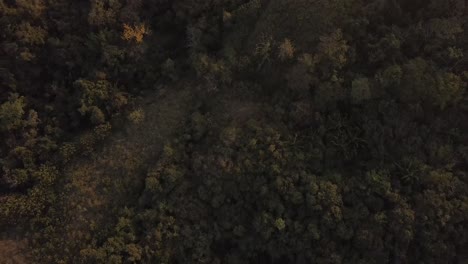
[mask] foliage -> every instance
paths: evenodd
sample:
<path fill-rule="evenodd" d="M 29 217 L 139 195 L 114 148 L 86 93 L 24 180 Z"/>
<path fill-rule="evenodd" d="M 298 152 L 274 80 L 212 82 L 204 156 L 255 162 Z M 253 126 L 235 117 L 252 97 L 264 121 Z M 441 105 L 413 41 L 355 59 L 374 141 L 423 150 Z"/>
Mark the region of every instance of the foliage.
<path fill-rule="evenodd" d="M 132 27 L 124 23 L 122 37 L 125 40 L 129 40 L 127 41 L 133 40 L 138 43 L 140 43 L 143 41 L 143 37 L 148 34 L 149 34 L 149 30 L 147 29 L 146 25 L 142 24 Z"/>
<path fill-rule="evenodd" d="M 462 0 L 389 1 L 223 0 L 105 0 L 77 1 L 55 0 L 0 0 L 0 232 L 28 238 L 30 263 L 464 263 L 468 257 L 468 136 L 468 115 L 467 6 Z"/>

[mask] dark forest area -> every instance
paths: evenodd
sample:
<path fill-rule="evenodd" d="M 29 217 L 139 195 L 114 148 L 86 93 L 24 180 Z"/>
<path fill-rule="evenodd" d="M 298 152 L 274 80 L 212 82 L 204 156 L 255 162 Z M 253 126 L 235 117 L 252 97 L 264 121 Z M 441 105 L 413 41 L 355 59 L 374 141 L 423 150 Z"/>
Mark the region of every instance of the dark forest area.
<path fill-rule="evenodd" d="M 0 263 L 82 264 L 181 263 L 247 264 L 251 263 L 388 264 L 468 264 L 468 30 L 468 2 L 461 0 L 0 0 Z"/>

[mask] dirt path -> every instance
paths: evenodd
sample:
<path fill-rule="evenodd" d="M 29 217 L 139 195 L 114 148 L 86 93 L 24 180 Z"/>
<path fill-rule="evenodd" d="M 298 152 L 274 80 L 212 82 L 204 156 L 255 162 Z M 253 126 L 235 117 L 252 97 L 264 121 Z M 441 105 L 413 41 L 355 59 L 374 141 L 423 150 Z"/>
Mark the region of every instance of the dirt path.
<path fill-rule="evenodd" d="M 136 108 L 142 109 L 146 118 L 140 123 L 135 124 L 128 120 L 121 128 L 107 139 L 99 149 L 88 156 L 72 162 L 63 172 L 67 182 L 63 192 L 64 213 L 65 217 L 59 225 L 56 236 L 64 238 L 54 248 L 55 259 L 49 259 L 49 263 L 55 263 L 61 260 L 65 263 L 83 263 L 79 256 L 84 245 L 94 245 L 95 236 L 115 212 L 115 205 L 124 202 L 118 200 L 129 196 L 129 192 L 143 182 L 147 168 L 151 164 L 155 163 L 164 146 L 174 133 L 183 128 L 190 109 L 192 96 L 185 88 L 167 90 L 162 93 L 152 92 L 135 101 Z M 0 238 L 0 264 L 35 263 L 34 260 L 26 260 L 26 242 L 19 239 Z"/>
<path fill-rule="evenodd" d="M 70 181 L 66 205 L 69 222 L 65 228 L 68 241 L 77 241 L 82 244 L 93 244 L 93 234 L 99 232 L 100 226 L 105 226 L 115 212 L 117 204 L 123 204 L 127 202 L 119 199 L 131 197 L 131 191 L 137 189 L 143 182 L 148 166 L 155 163 L 164 146 L 174 133 L 183 128 L 191 105 L 191 94 L 186 90 L 174 90 L 159 94 L 150 94 L 136 103 L 143 111 L 145 115 L 144 121 L 139 124 L 133 124 L 129 121 L 122 130 L 109 138 L 100 151 L 96 152 L 93 156 L 77 162 L 68 168 L 66 174 Z M 72 243 L 68 245 L 75 250 L 71 255 L 79 255 L 78 250 L 82 249 L 82 245 Z"/>

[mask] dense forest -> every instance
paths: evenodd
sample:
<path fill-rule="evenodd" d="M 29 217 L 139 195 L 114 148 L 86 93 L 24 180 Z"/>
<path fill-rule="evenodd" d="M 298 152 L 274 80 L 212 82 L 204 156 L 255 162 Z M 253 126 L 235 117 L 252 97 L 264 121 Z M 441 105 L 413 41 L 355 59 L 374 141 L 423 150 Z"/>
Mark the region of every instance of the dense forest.
<path fill-rule="evenodd" d="M 136 263 L 250 263 L 405 264 L 468 263 L 468 29 L 468 2 L 461 0 L 0 0 L 0 263 L 94 263 L 113 264 Z M 7 252 L 15 247 L 15 256 Z"/>

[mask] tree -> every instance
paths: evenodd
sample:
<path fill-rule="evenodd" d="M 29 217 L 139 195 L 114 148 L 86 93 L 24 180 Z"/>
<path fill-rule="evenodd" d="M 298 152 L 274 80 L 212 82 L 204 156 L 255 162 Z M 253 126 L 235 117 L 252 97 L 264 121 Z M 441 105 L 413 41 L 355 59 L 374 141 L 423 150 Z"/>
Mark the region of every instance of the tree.
<path fill-rule="evenodd" d="M 317 55 L 321 64 L 320 68 L 325 76 L 329 76 L 333 70 L 338 70 L 342 68 L 346 64 L 347 60 L 347 54 L 349 47 L 346 40 L 343 39 L 343 35 L 341 29 L 338 29 L 331 33 L 331 34 L 320 37 L 320 42 L 318 48 Z"/>
<path fill-rule="evenodd" d="M 0 127 L 2 131 L 7 132 L 16 129 L 20 128 L 24 122 L 23 117 L 25 113 L 25 109 L 24 109 L 26 105 L 25 98 L 21 97 L 17 94 L 11 94 L 8 101 L 0 105 Z"/>
<path fill-rule="evenodd" d="M 121 4 L 119 0 L 91 0 L 91 7 L 90 11 L 88 15 L 88 24 L 95 26 L 112 26 L 117 22 L 117 18 L 118 12 L 121 8 Z"/>
<path fill-rule="evenodd" d="M 124 24 L 123 27 L 122 39 L 129 41 L 133 40 L 137 43 L 141 43 L 143 40 L 143 36 L 147 35 L 151 32 L 150 31 L 145 24 L 136 25 L 133 27 L 129 26 L 128 24 Z"/>
<path fill-rule="evenodd" d="M 371 91 L 369 81 L 367 78 L 357 78 L 352 81 L 351 94 L 351 99 L 353 103 L 358 104 L 362 102 L 371 98 Z"/>
<path fill-rule="evenodd" d="M 293 58 L 295 49 L 291 41 L 292 40 L 290 40 L 286 38 L 280 45 L 279 48 L 279 52 L 278 57 L 282 60 L 290 59 Z"/>

